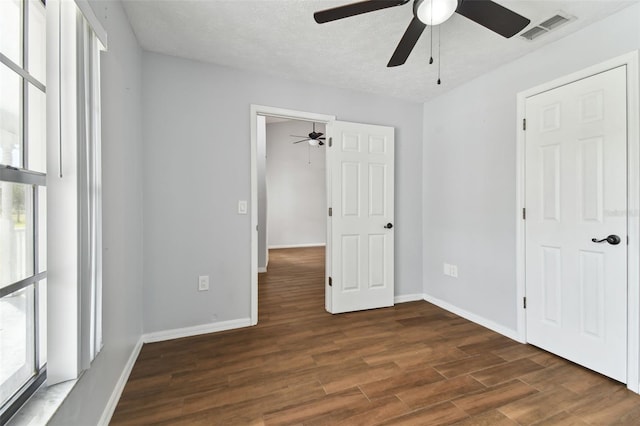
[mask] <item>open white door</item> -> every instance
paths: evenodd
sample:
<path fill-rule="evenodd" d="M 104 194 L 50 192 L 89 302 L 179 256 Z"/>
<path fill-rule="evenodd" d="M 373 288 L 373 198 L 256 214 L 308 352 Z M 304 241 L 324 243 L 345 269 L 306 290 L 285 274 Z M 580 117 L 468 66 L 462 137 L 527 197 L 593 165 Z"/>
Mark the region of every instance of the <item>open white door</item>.
<path fill-rule="evenodd" d="M 394 128 L 337 121 L 330 121 L 327 126 L 328 145 L 327 150 L 327 191 L 330 214 L 327 225 L 327 260 L 326 309 L 332 313 L 337 313 L 393 306 L 394 298 Z"/>
<path fill-rule="evenodd" d="M 627 382 L 627 126 L 626 70 L 623 66 L 532 96 L 526 100 L 526 303 L 526 329 L 528 342 L 620 381 Z"/>

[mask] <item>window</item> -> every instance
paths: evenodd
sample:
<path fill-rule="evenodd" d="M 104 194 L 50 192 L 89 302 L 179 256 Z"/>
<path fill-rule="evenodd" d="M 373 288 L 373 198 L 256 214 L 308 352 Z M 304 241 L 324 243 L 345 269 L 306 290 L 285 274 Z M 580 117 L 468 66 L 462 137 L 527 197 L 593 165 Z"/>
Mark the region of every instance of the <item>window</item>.
<path fill-rule="evenodd" d="M 0 423 L 4 423 L 44 380 L 46 365 L 46 199 L 45 36 L 45 4 L 40 0 L 1 0 L 0 5 Z"/>

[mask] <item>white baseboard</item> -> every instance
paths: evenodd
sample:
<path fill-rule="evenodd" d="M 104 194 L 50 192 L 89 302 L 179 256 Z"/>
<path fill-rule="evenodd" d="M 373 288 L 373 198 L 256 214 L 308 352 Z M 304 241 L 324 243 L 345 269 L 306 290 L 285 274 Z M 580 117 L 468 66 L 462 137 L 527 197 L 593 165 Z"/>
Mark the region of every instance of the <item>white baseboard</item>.
<path fill-rule="evenodd" d="M 150 333 L 142 335 L 136 344 L 121 374 L 102 414 L 98 423 L 99 426 L 108 426 L 133 368 L 144 343 L 149 343 L 162 341 L 208 333 L 246 327 L 250 325 L 250 318 L 226 321 L 183 328 Z"/>
<path fill-rule="evenodd" d="M 319 247 L 324 247 L 327 245 L 324 243 L 306 243 L 308 244 L 304 244 L 282 245 L 271 245 L 267 248 L 272 249 L 277 249 L 298 248 Z"/>
<path fill-rule="evenodd" d="M 99 426 L 108 426 L 109 423 L 115 411 L 117 405 L 139 354 L 143 345 L 143 336 L 141 336 L 134 347 L 110 397 L 98 423 Z"/>
<path fill-rule="evenodd" d="M 188 327 L 154 332 L 143 335 L 143 339 L 144 343 L 151 343 L 198 335 L 246 327 L 251 326 L 250 318 L 243 318 L 241 319 L 224 321 Z"/>
<path fill-rule="evenodd" d="M 266 273 L 267 271 L 267 267 L 258 267 L 258 273 Z"/>
<path fill-rule="evenodd" d="M 517 331 L 505 327 L 483 317 L 460 308 L 449 303 L 426 294 L 424 296 L 424 300 L 446 310 L 466 319 L 505 336 L 513 340 L 523 343 Z"/>
<path fill-rule="evenodd" d="M 424 295 L 422 294 L 410 294 L 408 295 L 403 295 L 395 296 L 394 299 L 394 303 L 403 303 L 424 300 Z"/>

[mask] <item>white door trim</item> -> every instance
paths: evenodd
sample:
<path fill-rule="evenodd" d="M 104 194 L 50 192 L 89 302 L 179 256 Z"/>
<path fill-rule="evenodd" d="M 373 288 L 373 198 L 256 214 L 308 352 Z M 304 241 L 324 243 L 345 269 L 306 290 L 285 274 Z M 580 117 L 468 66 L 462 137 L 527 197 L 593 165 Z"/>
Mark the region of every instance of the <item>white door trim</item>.
<path fill-rule="evenodd" d="M 250 222 L 251 248 L 251 265 L 250 269 L 251 279 L 250 306 L 250 325 L 256 325 L 258 321 L 258 233 L 257 229 L 258 223 L 258 205 L 257 150 L 257 116 L 261 115 L 322 123 L 327 123 L 336 119 L 333 115 L 320 114 L 252 104 L 250 108 L 251 150 L 251 187 L 250 210 L 251 218 Z"/>
<path fill-rule="evenodd" d="M 525 116 L 525 103 L 527 98 L 558 87 L 622 66 L 627 66 L 627 110 L 628 192 L 627 196 L 628 212 L 628 247 L 627 294 L 628 306 L 627 365 L 627 388 L 639 394 L 640 386 L 640 250 L 640 115 L 639 97 L 640 77 L 638 71 L 639 56 L 637 50 L 524 91 L 517 94 L 517 117 L 516 180 L 517 184 L 516 203 L 516 233 L 517 331 L 519 339 L 523 343 L 527 342 L 526 331 L 526 313 L 522 303 L 526 293 L 525 282 L 525 223 L 522 216 L 525 197 L 525 133 L 523 129 L 523 120 Z"/>

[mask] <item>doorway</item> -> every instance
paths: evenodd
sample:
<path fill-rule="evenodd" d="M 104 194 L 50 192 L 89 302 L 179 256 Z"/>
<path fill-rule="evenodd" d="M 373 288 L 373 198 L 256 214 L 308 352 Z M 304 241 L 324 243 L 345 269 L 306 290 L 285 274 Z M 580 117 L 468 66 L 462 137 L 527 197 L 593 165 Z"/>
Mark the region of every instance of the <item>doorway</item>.
<path fill-rule="evenodd" d="M 258 273 L 267 272 L 270 250 L 326 246 L 326 161 L 325 136 L 325 124 L 266 116 L 258 116 L 258 232 Z M 309 139 L 309 134 L 319 139 Z"/>
<path fill-rule="evenodd" d="M 261 121 L 266 124 L 266 119 L 259 121 L 258 117 L 270 117 L 285 120 L 295 120 L 307 122 L 310 128 L 313 122 L 318 123 L 325 124 L 331 121 L 335 120 L 335 116 L 264 106 L 251 105 L 250 118 L 251 116 L 251 137 L 252 141 L 251 160 L 251 229 L 255 231 L 252 233 L 251 250 L 251 325 L 256 325 L 258 321 L 258 293 L 259 251 L 259 236 L 260 230 L 259 217 L 259 170 L 259 159 L 258 140 L 260 131 L 259 126 L 260 121 Z M 269 237 L 265 233 L 264 238 L 265 243 L 265 250 Z M 266 229 L 266 223 L 262 225 Z"/>
<path fill-rule="evenodd" d="M 635 52 L 518 94 L 519 117 L 521 122 L 518 145 L 518 251 L 519 331 L 522 341 L 536 345 L 627 384 L 629 389 L 638 392 L 638 332 L 640 319 L 638 315 L 638 250 L 640 243 L 638 232 L 638 118 L 638 56 Z"/>
<path fill-rule="evenodd" d="M 325 307 L 329 313 L 338 313 L 392 306 L 394 302 L 394 161 L 395 131 L 393 127 L 359 123 L 336 121 L 336 117 L 251 105 L 251 199 L 251 326 L 258 323 L 258 235 L 259 231 L 258 198 L 258 125 L 260 116 L 268 116 L 327 124 L 326 187 L 327 200 Z"/>

